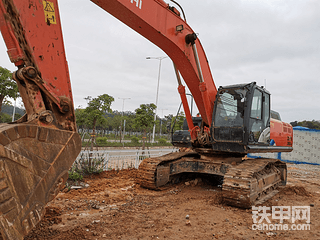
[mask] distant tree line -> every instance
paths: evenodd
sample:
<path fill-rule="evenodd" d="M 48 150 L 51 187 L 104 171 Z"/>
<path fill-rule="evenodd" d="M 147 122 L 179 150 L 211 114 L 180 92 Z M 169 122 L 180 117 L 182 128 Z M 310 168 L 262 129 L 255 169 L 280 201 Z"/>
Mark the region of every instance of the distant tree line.
<path fill-rule="evenodd" d="M 128 111 L 124 112 L 120 112 L 116 110 L 112 111 L 110 106 L 115 99 L 107 94 L 103 94 L 95 98 L 88 97 L 84 99 L 89 100 L 87 108 L 77 108 L 75 111 L 77 125 L 80 133 L 85 132 L 89 132 L 95 137 L 96 134 L 103 136 L 112 133 L 121 140 L 123 133 L 125 133 L 129 136 L 136 134 L 141 134 L 145 140 L 147 135 L 149 136 L 153 129 L 154 121 L 154 112 L 156 107 L 153 103 L 147 104 L 142 104 L 134 112 Z M 170 133 L 171 127 L 174 126 L 174 131 L 182 129 L 184 115 L 181 111 L 176 118 L 171 113 L 163 118 L 157 116 L 155 122 L 156 126 L 155 131 L 157 135 L 161 135 Z M 92 142 L 95 140 L 92 137 Z"/>
<path fill-rule="evenodd" d="M 96 119 L 96 130 L 105 134 L 112 132 L 116 134 L 114 135 L 120 136 L 120 130 L 124 131 L 124 119 L 125 121 L 125 131 L 128 135 L 132 135 L 134 131 L 135 132 L 141 132 L 142 135 L 144 130 L 135 120 L 137 117 L 136 112 L 127 111 L 123 112 L 115 110 L 111 111 L 106 111 L 100 116 Z M 172 125 L 174 127 L 173 131 L 180 130 L 182 129 L 183 122 L 185 117 L 183 112 L 180 112 L 177 117 L 177 118 L 171 114 L 168 115 L 161 118 L 157 115 L 156 122 L 156 134 L 160 135 L 160 127 L 161 129 L 161 134 L 166 134 L 170 133 Z M 92 116 L 92 111 L 90 115 L 90 110 L 85 111 L 85 108 L 75 108 L 76 120 L 77 126 L 80 131 L 88 131 L 93 129 L 94 122 Z M 14 106 L 10 105 L 8 104 L 3 104 L 1 114 L 0 123 L 7 123 L 12 121 L 12 117 L 13 111 Z M 15 120 L 20 119 L 25 113 L 25 109 L 20 108 L 16 106 L 15 113 Z M 152 124 L 146 126 L 146 132 L 149 133 L 152 131 L 153 123 L 153 112 L 151 121 L 147 121 Z"/>
<path fill-rule="evenodd" d="M 0 115 L 0 123 L 7 123 L 12 122 L 12 117 L 14 106 L 6 104 L 4 104 L 3 103 L 2 108 Z M 16 107 L 15 110 L 15 115 L 14 119 L 16 120 L 20 118 L 25 114 L 25 110 L 18 107 Z"/>
<path fill-rule="evenodd" d="M 135 120 L 137 116 L 136 112 L 127 111 L 123 112 L 115 110 L 111 112 L 105 113 L 99 119 L 96 123 L 96 130 L 105 134 L 112 131 L 117 135 L 120 135 L 120 130 L 124 131 L 123 130 L 125 119 L 125 130 L 130 136 L 134 132 L 139 132 L 143 133 L 144 129 L 142 125 L 141 127 Z M 176 117 L 170 114 L 161 118 L 158 115 L 156 118 L 156 133 L 159 134 L 161 128 L 161 134 L 166 134 L 170 133 L 170 131 Z M 75 111 L 78 129 L 85 130 L 92 130 L 93 126 L 93 122 L 89 116 L 85 112 L 85 108 L 77 108 Z M 181 130 L 183 124 L 184 116 L 183 112 L 178 115 L 175 125 L 174 123 L 174 130 Z M 150 122 L 152 123 L 151 125 L 146 127 L 146 131 L 151 132 L 153 126 L 153 118 Z"/>
<path fill-rule="evenodd" d="M 306 127 L 310 129 L 316 129 L 320 130 L 320 121 L 313 120 L 311 121 L 303 120 L 305 121 L 295 121 L 290 123 L 293 127 L 298 126 Z"/>

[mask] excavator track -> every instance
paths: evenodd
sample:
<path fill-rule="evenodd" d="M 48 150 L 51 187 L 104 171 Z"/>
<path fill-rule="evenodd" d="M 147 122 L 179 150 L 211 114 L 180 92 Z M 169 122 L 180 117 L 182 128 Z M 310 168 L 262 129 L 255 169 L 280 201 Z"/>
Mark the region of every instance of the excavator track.
<path fill-rule="evenodd" d="M 218 156 L 213 157 L 211 161 L 204 161 L 195 153 L 183 152 L 169 154 L 156 158 L 149 158 L 142 161 L 139 167 L 139 171 L 137 181 L 142 187 L 155 190 L 159 190 L 168 183 L 171 176 L 177 173 L 173 171 L 179 164 L 180 168 L 185 169 L 185 173 L 196 172 L 217 175 L 224 177 L 222 188 L 222 192 L 224 201 L 227 205 L 243 208 L 250 208 L 254 205 L 260 204 L 272 197 L 278 192 L 277 188 L 281 185 L 285 185 L 287 176 L 286 169 L 286 164 L 276 159 L 247 159 L 238 161 L 236 165 L 235 162 L 224 163 Z"/>
<path fill-rule="evenodd" d="M 34 125 L 33 124 L 18 124 L 1 124 L 0 129 L 0 229 L 3 239 L 18 240 L 22 240 L 41 219 L 44 214 L 46 204 L 54 198 L 65 185 L 65 183 L 68 178 L 68 171 L 81 149 L 81 140 L 78 134 L 73 132 Z"/>
<path fill-rule="evenodd" d="M 224 176 L 224 181 L 222 187 L 224 202 L 229 205 L 242 208 L 251 208 L 251 206 L 261 204 L 278 193 L 277 189 L 279 185 L 285 185 L 286 183 L 287 175 L 286 164 L 276 159 L 269 159 L 263 158 L 261 159 L 249 159 L 238 165 L 229 168 L 227 172 Z"/>
<path fill-rule="evenodd" d="M 186 152 L 176 152 L 174 153 L 170 153 L 159 157 L 153 158 L 148 158 L 143 160 L 139 166 L 139 170 L 137 179 L 137 183 L 141 186 L 149 189 L 158 190 L 163 185 L 162 182 L 157 181 L 157 177 L 159 173 L 161 170 L 161 164 L 162 164 L 174 161 L 182 158 L 187 156 L 194 155 L 194 153 Z M 169 172 L 163 172 L 159 174 L 167 174 L 169 175 Z M 168 176 L 164 178 L 168 178 L 170 177 Z"/>

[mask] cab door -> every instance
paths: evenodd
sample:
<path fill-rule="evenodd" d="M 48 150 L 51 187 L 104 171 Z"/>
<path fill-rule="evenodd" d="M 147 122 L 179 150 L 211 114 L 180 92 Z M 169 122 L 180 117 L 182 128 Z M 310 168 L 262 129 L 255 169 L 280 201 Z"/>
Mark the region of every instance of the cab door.
<path fill-rule="evenodd" d="M 249 120 L 249 142 L 250 144 L 254 143 L 259 144 L 269 144 L 270 138 L 270 95 L 262 90 L 255 88 L 254 90 L 251 104 L 251 108 Z"/>

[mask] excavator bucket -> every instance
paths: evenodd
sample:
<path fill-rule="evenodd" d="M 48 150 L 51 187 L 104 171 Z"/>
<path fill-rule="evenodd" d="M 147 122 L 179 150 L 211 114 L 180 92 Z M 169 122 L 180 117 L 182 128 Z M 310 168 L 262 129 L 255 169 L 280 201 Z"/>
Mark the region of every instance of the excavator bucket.
<path fill-rule="evenodd" d="M 34 226 L 40 221 L 44 214 L 46 204 L 54 198 L 65 185 L 66 180 L 68 179 L 68 171 L 81 149 L 81 140 L 79 135 L 75 132 L 56 129 L 29 124 L 18 123 L 20 124 L 0 124 L 0 228 L 3 239 L 19 240 L 29 233 Z"/>

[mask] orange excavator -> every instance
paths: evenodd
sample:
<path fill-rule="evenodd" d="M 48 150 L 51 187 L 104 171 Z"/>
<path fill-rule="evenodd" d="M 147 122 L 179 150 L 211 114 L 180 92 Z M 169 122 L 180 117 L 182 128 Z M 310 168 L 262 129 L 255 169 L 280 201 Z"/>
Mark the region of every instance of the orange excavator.
<path fill-rule="evenodd" d="M 225 202 L 233 206 L 246 207 L 262 202 L 275 194 L 279 185 L 286 183 L 286 164 L 276 159 L 251 159 L 246 157 L 247 153 L 266 152 L 287 152 L 292 150 L 292 129 L 291 125 L 270 118 L 270 94 L 265 88 L 257 86 L 255 82 L 216 88 L 210 70 L 204 50 L 197 36 L 186 21 L 183 10 L 177 2 L 171 0 L 180 10 L 161 0 L 90 0 L 94 3 L 161 48 L 173 61 L 178 83 L 178 91 L 181 97 L 190 134 L 193 151 L 168 154 L 162 157 L 145 159 L 139 166 L 138 182 L 144 187 L 156 189 L 172 181 L 184 173 L 205 173 L 224 177 L 222 190 Z M 22 239 L 42 218 L 46 204 L 54 198 L 63 187 L 68 177 L 68 171 L 81 149 L 81 141 L 77 132 L 70 81 L 64 46 L 57 0 L 0 0 L 0 29 L 8 50 L 9 59 L 18 67 L 13 77 L 17 84 L 26 109 L 26 114 L 20 119 L 12 123 L 0 125 L 0 230 L 4 239 Z M 202 118 L 201 124 L 194 126 L 185 93 L 182 78 L 192 93 Z"/>

